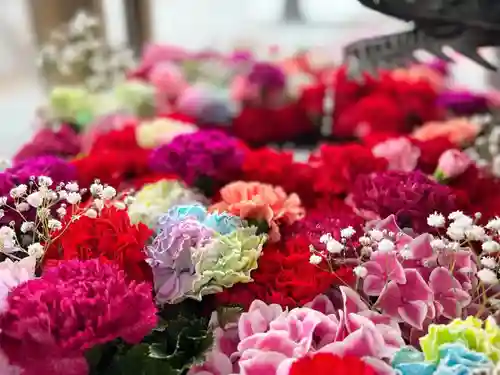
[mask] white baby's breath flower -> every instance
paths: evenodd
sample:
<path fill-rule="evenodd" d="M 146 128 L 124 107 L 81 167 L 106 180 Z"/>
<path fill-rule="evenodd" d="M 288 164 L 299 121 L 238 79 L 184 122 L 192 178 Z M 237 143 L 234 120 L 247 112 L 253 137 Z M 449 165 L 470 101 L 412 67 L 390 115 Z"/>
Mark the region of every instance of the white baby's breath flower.
<path fill-rule="evenodd" d="M 427 224 L 432 227 L 436 228 L 440 228 L 444 226 L 445 224 L 445 219 L 443 215 L 439 213 L 435 212 L 435 213 L 429 215 L 429 216 L 427 219 Z"/>
<path fill-rule="evenodd" d="M 310 264 L 317 265 L 321 263 L 322 259 L 322 257 L 315 254 L 312 254 L 309 259 Z"/>
<path fill-rule="evenodd" d="M 128 196 L 124 198 L 124 203 L 128 206 L 135 202 L 135 197 L 131 196 Z"/>
<path fill-rule="evenodd" d="M 461 216 L 457 217 L 451 225 L 457 226 L 458 227 L 467 228 L 471 227 L 474 223 L 474 219 L 469 216 L 462 214 Z"/>
<path fill-rule="evenodd" d="M 65 189 L 71 192 L 77 192 L 79 191 L 79 187 L 78 183 L 74 182 L 70 182 L 65 185 Z"/>
<path fill-rule="evenodd" d="M 16 210 L 22 213 L 30 210 L 30 205 L 26 202 L 22 202 L 15 205 Z"/>
<path fill-rule="evenodd" d="M 96 218 L 98 215 L 96 210 L 92 209 L 88 209 L 85 213 L 86 216 L 90 218 Z"/>
<path fill-rule="evenodd" d="M 448 219 L 453 221 L 456 220 L 462 216 L 464 216 L 463 212 L 461 211 L 454 211 L 448 215 Z"/>
<path fill-rule="evenodd" d="M 103 185 L 102 185 L 98 183 L 95 183 L 90 186 L 90 191 L 93 196 L 100 196 L 102 193 L 103 189 Z"/>
<path fill-rule="evenodd" d="M 482 250 L 489 253 L 496 252 L 500 251 L 500 244 L 497 242 L 493 240 L 489 240 L 491 241 L 487 241 L 482 244 Z"/>
<path fill-rule="evenodd" d="M 499 217 L 495 217 L 495 218 L 490 220 L 486 226 L 487 230 L 488 229 L 499 231 L 500 231 L 500 219 Z"/>
<path fill-rule="evenodd" d="M 67 197 L 66 199 L 68 203 L 72 204 L 72 205 L 76 204 L 81 201 L 81 195 L 78 193 L 74 192 L 70 192 Z"/>
<path fill-rule="evenodd" d="M 467 239 L 468 239 L 472 241 L 480 241 L 484 239 L 486 235 L 485 231 L 483 227 L 477 225 L 473 225 L 473 226 L 466 230 L 465 232 Z"/>
<path fill-rule="evenodd" d="M 378 243 L 378 250 L 384 252 L 390 252 L 390 251 L 394 250 L 395 246 L 393 242 L 387 239 L 384 239 Z"/>
<path fill-rule="evenodd" d="M 340 233 L 342 238 L 351 238 L 356 232 L 352 226 L 348 226 L 347 228 L 342 229 Z"/>
<path fill-rule="evenodd" d="M 376 241 L 382 241 L 382 240 L 384 237 L 384 235 L 382 231 L 375 229 L 374 229 L 370 231 L 369 234 L 372 239 Z"/>
<path fill-rule="evenodd" d="M 332 238 L 331 240 L 326 243 L 326 247 L 328 252 L 333 254 L 337 254 L 341 252 L 344 248 L 344 245 L 343 245 L 339 242 L 336 240 Z"/>
<path fill-rule="evenodd" d="M 29 255 L 34 257 L 38 259 L 42 257 L 44 253 L 44 247 L 39 243 L 34 243 L 30 245 L 29 245 L 27 250 Z"/>
<path fill-rule="evenodd" d="M 7 204 L 7 202 L 8 198 L 4 196 L 0 197 L 0 207 L 1 207 Z"/>
<path fill-rule="evenodd" d="M 330 233 L 326 233 L 321 236 L 319 241 L 324 244 L 326 244 L 333 239 L 332 235 Z"/>
<path fill-rule="evenodd" d="M 22 223 L 20 229 L 22 233 L 25 233 L 33 231 L 35 229 L 35 225 L 34 222 L 30 221 L 26 221 Z"/>
<path fill-rule="evenodd" d="M 50 177 L 46 176 L 39 176 L 38 179 L 38 184 L 41 186 L 48 187 L 52 185 L 53 183 L 53 181 Z"/>
<path fill-rule="evenodd" d="M 43 200 L 41 195 L 40 192 L 37 191 L 27 196 L 26 201 L 30 206 L 37 208 L 42 205 Z"/>
<path fill-rule="evenodd" d="M 362 266 L 358 266 L 353 269 L 354 274 L 357 276 L 357 277 L 362 279 L 366 277 L 368 273 L 368 272 L 366 268 Z"/>
<path fill-rule="evenodd" d="M 68 196 L 68 192 L 66 190 L 63 190 L 59 191 L 59 199 L 62 200 L 66 200 Z"/>
<path fill-rule="evenodd" d="M 56 211 L 57 215 L 62 218 L 63 217 L 67 214 L 67 210 L 63 207 L 59 207 Z"/>
<path fill-rule="evenodd" d="M 21 184 L 10 190 L 10 196 L 13 198 L 19 198 L 25 195 L 27 191 L 28 187 L 24 184 Z"/>
<path fill-rule="evenodd" d="M 446 248 L 446 244 L 445 243 L 442 239 L 438 238 L 431 240 L 430 244 L 432 248 L 432 249 L 437 250 L 442 250 Z"/>
<path fill-rule="evenodd" d="M 48 225 L 49 229 L 54 230 L 58 230 L 62 229 L 62 224 L 59 220 L 53 219 L 49 219 L 48 221 Z"/>
<path fill-rule="evenodd" d="M 116 195 L 116 191 L 113 187 L 109 186 L 107 186 L 103 189 L 102 193 L 102 197 L 105 199 L 109 199 L 107 200 L 114 198 Z"/>
<path fill-rule="evenodd" d="M 497 266 L 497 264 L 494 258 L 490 257 L 482 257 L 481 260 L 481 264 L 485 267 L 491 269 L 495 269 Z"/>
<path fill-rule="evenodd" d="M 486 268 L 484 268 L 477 272 L 477 277 L 485 284 L 489 285 L 493 285 L 498 283 L 498 279 L 496 273 L 496 272 Z"/>
<path fill-rule="evenodd" d="M 457 241 L 461 240 L 465 238 L 465 230 L 466 229 L 461 226 L 454 225 L 454 223 L 452 223 L 448 228 L 446 233 L 452 240 Z"/>

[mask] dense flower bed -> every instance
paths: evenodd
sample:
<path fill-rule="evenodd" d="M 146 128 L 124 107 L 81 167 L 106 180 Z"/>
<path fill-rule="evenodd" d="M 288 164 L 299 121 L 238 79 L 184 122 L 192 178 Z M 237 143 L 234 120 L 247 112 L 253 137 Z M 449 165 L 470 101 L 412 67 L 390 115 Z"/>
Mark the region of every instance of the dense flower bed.
<path fill-rule="evenodd" d="M 96 92 L 84 87 L 58 87 L 51 92 L 50 104 L 39 118 L 41 127 L 0 175 L 0 375 L 149 375 L 172 374 L 206 375 L 255 374 L 462 374 L 492 370 L 500 360 L 499 296 L 500 214 L 500 139 L 496 125 L 483 115 L 496 104 L 489 96 L 448 87 L 444 64 L 421 65 L 352 81 L 343 67 L 315 63 L 312 53 L 285 60 L 259 61 L 249 53 L 195 54 L 162 46 L 151 46 L 141 62 L 113 92 Z M 296 141 L 298 136 L 321 142 L 300 162 L 292 150 L 269 146 L 269 142 Z M 320 132 L 321 119 L 333 120 L 333 137 Z M 103 109 L 103 97 L 113 103 Z M 332 91 L 336 107 L 331 111 Z"/>

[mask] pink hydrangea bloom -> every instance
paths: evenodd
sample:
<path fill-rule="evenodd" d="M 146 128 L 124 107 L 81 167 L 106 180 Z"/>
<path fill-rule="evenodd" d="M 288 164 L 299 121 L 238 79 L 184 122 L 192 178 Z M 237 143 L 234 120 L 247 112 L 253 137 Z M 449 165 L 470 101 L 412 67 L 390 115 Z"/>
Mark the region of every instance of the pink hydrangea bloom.
<path fill-rule="evenodd" d="M 321 295 L 305 307 L 285 311 L 278 305 L 268 305 L 261 301 L 254 301 L 248 312 L 242 314 L 238 322 L 236 337 L 234 325 L 221 331 L 216 331 L 216 343 L 213 351 L 209 354 L 205 363 L 190 370 L 189 375 L 227 375 L 233 373 L 262 375 L 287 374 L 286 370 L 294 359 L 302 357 L 309 353 L 320 351 L 343 355 L 352 355 L 357 356 L 373 364 L 380 374 L 390 373 L 391 369 L 383 360 L 390 359 L 393 355 L 404 343 L 398 326 L 391 318 L 371 311 L 355 292 L 348 288 L 341 287 L 343 306 L 337 312 L 331 300 Z M 224 339 L 226 331 L 228 336 Z"/>
<path fill-rule="evenodd" d="M 369 224 L 370 227 L 382 231 L 395 245 L 393 251 L 373 251 L 369 261 L 363 264 L 368 273 L 363 282 L 363 290 L 367 295 L 379 297 L 375 305 L 386 314 L 399 321 L 421 330 L 424 326 L 426 321 L 438 318 L 442 316 L 449 319 L 460 317 L 464 308 L 472 302 L 468 292 L 476 282 L 471 278 L 477 268 L 472 257 L 472 251 L 465 249 L 458 250 L 445 248 L 434 250 L 431 245 L 433 237 L 426 233 L 420 235 L 416 237 L 402 231 L 397 225 L 395 216 L 391 215 L 384 220 Z"/>
<path fill-rule="evenodd" d="M 391 170 L 409 172 L 414 170 L 417 165 L 421 153 L 419 148 L 413 144 L 408 138 L 400 137 L 401 138 L 390 139 L 384 142 L 377 144 L 372 150 L 373 154 L 377 157 L 385 158 L 388 162 L 388 169 Z"/>
<path fill-rule="evenodd" d="M 119 337 L 130 343 L 137 343 L 157 325 L 156 309 L 152 297 L 151 286 L 145 283 L 126 282 L 124 273 L 112 265 L 102 264 L 95 260 L 89 261 L 68 261 L 60 263 L 57 267 L 47 269 L 41 278 L 31 280 L 15 288 L 8 296 L 9 309 L 0 316 L 0 345 L 11 362 L 24 370 L 23 375 L 49 374 L 54 375 L 87 375 L 88 370 L 84 352 L 97 345 L 109 342 Z"/>

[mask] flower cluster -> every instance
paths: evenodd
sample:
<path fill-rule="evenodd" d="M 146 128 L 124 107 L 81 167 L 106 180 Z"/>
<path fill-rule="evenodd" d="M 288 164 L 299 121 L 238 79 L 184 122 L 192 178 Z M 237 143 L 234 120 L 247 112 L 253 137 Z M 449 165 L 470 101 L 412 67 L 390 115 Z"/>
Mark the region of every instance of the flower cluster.
<path fill-rule="evenodd" d="M 160 218 L 158 232 L 151 245 L 147 247 L 148 261 L 153 271 L 155 288 L 158 303 L 175 303 L 185 298 L 201 299 L 203 295 L 217 293 L 238 283 L 251 281 L 250 273 L 257 268 L 257 261 L 262 251 L 262 246 L 266 239 L 266 235 L 257 235 L 257 227 L 248 227 L 238 217 L 225 213 L 208 213 L 202 205 L 192 205 L 190 206 L 176 206 L 169 210 L 166 215 Z"/>

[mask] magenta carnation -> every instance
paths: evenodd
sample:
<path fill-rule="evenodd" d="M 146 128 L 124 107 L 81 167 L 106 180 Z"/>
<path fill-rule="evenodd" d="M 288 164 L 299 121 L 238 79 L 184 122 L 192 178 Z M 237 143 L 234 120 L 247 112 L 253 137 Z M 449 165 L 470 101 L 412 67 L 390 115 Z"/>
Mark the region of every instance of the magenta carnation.
<path fill-rule="evenodd" d="M 235 179 L 241 169 L 244 157 L 244 150 L 237 139 L 229 136 L 220 131 L 210 130 L 202 130 L 194 133 L 179 135 L 173 141 L 154 150 L 150 157 L 150 165 L 152 170 L 161 173 L 171 173 L 180 176 L 189 186 L 207 179 L 218 185 L 223 185 Z"/>
<path fill-rule="evenodd" d="M 5 171 L 9 173 L 15 178 L 18 183 L 27 183 L 30 179 L 31 176 L 39 177 L 40 176 L 48 176 L 57 184 L 61 182 L 67 182 L 76 180 L 77 175 L 75 166 L 60 158 L 53 156 L 41 156 L 28 159 L 15 164 L 10 168 Z"/>
<path fill-rule="evenodd" d="M 421 233 L 431 230 L 427 224 L 427 216 L 436 211 L 446 215 L 457 209 L 456 198 L 451 189 L 432 180 L 419 171 L 411 172 L 388 171 L 359 176 L 352 189 L 351 201 L 357 210 L 368 218 L 385 218 L 393 214 L 396 216 L 398 225 L 403 228 L 411 228 L 417 232 Z"/>
<path fill-rule="evenodd" d="M 12 291 L 8 298 L 9 309 L 0 316 L 0 345 L 5 352 L 11 363 L 25 369 L 23 375 L 47 374 L 56 375 L 87 375 L 88 370 L 84 352 L 92 347 L 120 338 L 129 343 L 137 343 L 156 326 L 157 318 L 150 285 L 146 283 L 127 282 L 124 273 L 113 266 L 94 260 L 81 262 L 76 260 L 61 263 L 58 267 L 47 269 L 41 278 L 28 281 Z"/>
<path fill-rule="evenodd" d="M 37 132 L 33 139 L 22 147 L 16 154 L 13 159 L 14 163 L 15 164 L 28 159 L 36 157 L 49 155 L 56 156 L 66 159 L 76 156 L 80 152 L 81 144 L 79 135 L 68 125 L 64 124 L 59 129 L 43 128 Z"/>

